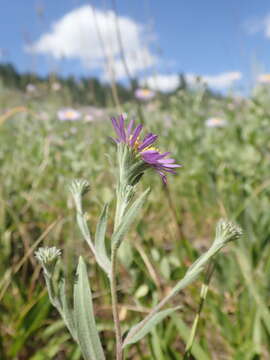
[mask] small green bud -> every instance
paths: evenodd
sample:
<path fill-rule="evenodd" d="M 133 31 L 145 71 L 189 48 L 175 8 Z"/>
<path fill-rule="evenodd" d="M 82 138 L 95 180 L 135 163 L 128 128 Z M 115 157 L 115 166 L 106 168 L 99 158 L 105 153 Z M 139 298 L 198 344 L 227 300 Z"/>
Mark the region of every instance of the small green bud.
<path fill-rule="evenodd" d="M 41 247 L 35 252 L 35 256 L 42 266 L 45 273 L 50 277 L 53 273 L 56 263 L 58 259 L 61 255 L 61 250 L 56 248 L 57 247 L 44 247 L 46 248 Z"/>
<path fill-rule="evenodd" d="M 69 187 L 69 191 L 70 190 L 73 196 L 82 196 L 86 194 L 90 189 L 90 185 L 88 181 L 83 179 L 74 179 Z"/>
<path fill-rule="evenodd" d="M 69 189 L 73 197 L 77 211 L 77 212 L 82 213 L 82 196 L 86 194 L 90 189 L 90 187 L 89 182 L 83 179 L 76 179 L 72 181 L 69 187 Z"/>
<path fill-rule="evenodd" d="M 222 219 L 217 223 L 216 230 L 216 239 L 215 241 L 226 243 L 228 242 L 237 240 L 242 236 L 243 232 L 241 228 L 237 225 L 232 222 Z"/>

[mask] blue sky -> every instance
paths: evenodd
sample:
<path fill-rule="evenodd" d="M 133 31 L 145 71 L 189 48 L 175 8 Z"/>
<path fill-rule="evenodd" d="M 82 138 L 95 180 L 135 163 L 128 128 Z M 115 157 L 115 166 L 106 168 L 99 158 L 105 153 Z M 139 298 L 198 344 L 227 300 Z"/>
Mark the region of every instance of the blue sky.
<path fill-rule="evenodd" d="M 237 0 L 218 1 L 210 0 L 200 1 L 196 0 L 182 1 L 143 0 L 135 1 L 118 0 L 118 22 L 120 27 L 131 72 L 149 84 L 159 83 L 166 88 L 175 81 L 177 72 L 187 73 L 191 82 L 195 75 L 201 75 L 214 87 L 220 90 L 233 85 L 236 90 L 249 87 L 257 73 L 270 71 L 270 3 L 266 0 L 255 1 Z M 91 5 L 95 8 L 95 19 L 98 23 L 109 55 L 110 67 L 105 61 L 94 24 L 93 14 L 88 1 L 78 0 L 18 0 L 8 1 L 2 0 L 0 31 L 0 47 L 2 54 L 0 61 L 11 61 L 21 71 L 36 71 L 42 75 L 54 70 L 63 75 L 71 74 L 80 75 L 96 75 L 104 79 L 114 76 L 119 80 L 125 81 L 125 75 L 119 54 L 119 45 L 115 33 L 115 23 L 108 25 L 112 18 L 112 0 L 91 1 Z M 43 9 L 43 16 L 39 17 L 37 9 Z M 115 71 L 113 76 L 110 69 L 115 67 Z"/>

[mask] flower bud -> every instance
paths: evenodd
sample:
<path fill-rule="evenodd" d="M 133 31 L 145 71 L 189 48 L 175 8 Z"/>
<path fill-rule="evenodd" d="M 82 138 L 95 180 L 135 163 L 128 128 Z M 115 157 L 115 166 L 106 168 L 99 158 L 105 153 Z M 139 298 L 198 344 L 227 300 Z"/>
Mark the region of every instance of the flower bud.
<path fill-rule="evenodd" d="M 216 242 L 221 242 L 225 244 L 226 243 L 232 241 L 237 240 L 242 236 L 243 232 L 241 228 L 237 225 L 232 222 L 222 219 L 217 223 L 216 230 Z"/>
<path fill-rule="evenodd" d="M 73 197 L 77 211 L 77 212 L 82 213 L 82 196 L 86 194 L 90 189 L 90 187 L 89 182 L 83 179 L 76 179 L 72 181 L 69 187 L 69 189 Z"/>
<path fill-rule="evenodd" d="M 51 276 L 53 273 L 56 263 L 58 259 L 61 255 L 61 250 L 56 248 L 57 247 L 44 247 L 46 248 L 41 247 L 35 252 L 35 256 L 42 266 L 44 271 L 46 275 Z"/>
<path fill-rule="evenodd" d="M 73 180 L 69 188 L 73 196 L 82 196 L 86 194 L 90 189 L 90 185 L 88 181 L 83 179 L 77 179 Z"/>

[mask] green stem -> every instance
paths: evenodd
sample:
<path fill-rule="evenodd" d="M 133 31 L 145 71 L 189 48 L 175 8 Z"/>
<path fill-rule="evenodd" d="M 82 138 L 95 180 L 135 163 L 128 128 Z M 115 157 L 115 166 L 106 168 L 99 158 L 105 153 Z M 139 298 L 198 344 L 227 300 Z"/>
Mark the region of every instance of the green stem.
<path fill-rule="evenodd" d="M 201 289 L 199 306 L 193 323 L 189 338 L 187 343 L 186 346 L 184 355 L 183 360 L 187 360 L 190 359 L 191 354 L 191 350 L 194 342 L 199 322 L 204 304 L 207 294 L 209 286 L 210 281 L 214 271 L 215 265 L 216 264 L 212 261 L 211 261 L 208 266 L 206 272 L 204 283 L 202 285 Z"/>
<path fill-rule="evenodd" d="M 123 360 L 122 341 L 121 329 L 118 308 L 117 289 L 116 276 L 117 254 L 117 249 L 113 247 L 112 251 L 112 255 L 111 259 L 112 263 L 112 267 L 110 281 L 111 294 L 112 304 L 112 308 L 114 323 L 115 330 L 116 344 L 116 360 Z"/>

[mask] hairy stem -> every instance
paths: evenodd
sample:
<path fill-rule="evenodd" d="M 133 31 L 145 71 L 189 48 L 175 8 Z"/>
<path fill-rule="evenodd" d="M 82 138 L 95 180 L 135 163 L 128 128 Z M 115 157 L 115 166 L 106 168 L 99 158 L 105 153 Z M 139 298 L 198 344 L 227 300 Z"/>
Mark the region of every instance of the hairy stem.
<path fill-rule="evenodd" d="M 115 330 L 116 344 L 116 360 L 123 360 L 122 341 L 120 322 L 118 309 L 117 290 L 116 277 L 117 253 L 117 249 L 113 247 L 112 251 L 112 255 L 111 259 L 112 263 L 112 267 L 110 281 L 111 294 L 112 304 L 112 308 L 114 323 Z"/>
<path fill-rule="evenodd" d="M 202 284 L 200 296 L 200 300 L 197 312 L 194 320 L 189 338 L 185 349 L 184 358 L 182 359 L 186 360 L 190 359 L 191 355 L 191 351 L 194 341 L 198 326 L 202 311 L 207 294 L 211 278 L 213 274 L 215 266 L 215 264 L 213 261 L 208 264 L 206 272 L 205 277 L 204 283 Z"/>

